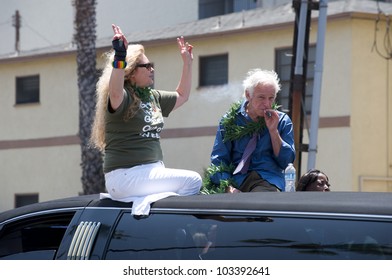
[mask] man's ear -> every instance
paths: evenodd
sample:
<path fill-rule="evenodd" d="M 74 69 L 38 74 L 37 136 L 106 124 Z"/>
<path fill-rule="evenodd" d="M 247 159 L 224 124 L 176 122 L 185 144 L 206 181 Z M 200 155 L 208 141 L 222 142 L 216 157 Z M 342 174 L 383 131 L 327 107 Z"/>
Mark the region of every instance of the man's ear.
<path fill-rule="evenodd" d="M 250 95 L 248 90 L 245 91 L 245 96 L 248 101 L 250 100 Z"/>

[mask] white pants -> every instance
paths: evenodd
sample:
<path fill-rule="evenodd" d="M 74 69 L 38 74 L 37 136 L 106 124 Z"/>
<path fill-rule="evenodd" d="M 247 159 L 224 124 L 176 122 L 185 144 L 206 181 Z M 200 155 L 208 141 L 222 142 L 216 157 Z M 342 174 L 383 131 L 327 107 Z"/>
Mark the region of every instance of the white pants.
<path fill-rule="evenodd" d="M 166 168 L 162 162 L 155 162 L 157 163 L 146 164 L 137 166 L 127 169 L 117 169 L 105 174 L 106 188 L 111 197 L 116 200 L 123 200 L 129 197 L 140 197 L 158 193 L 171 192 L 182 196 L 193 195 L 199 193 L 202 182 L 201 176 L 196 172 L 188 170 Z"/>

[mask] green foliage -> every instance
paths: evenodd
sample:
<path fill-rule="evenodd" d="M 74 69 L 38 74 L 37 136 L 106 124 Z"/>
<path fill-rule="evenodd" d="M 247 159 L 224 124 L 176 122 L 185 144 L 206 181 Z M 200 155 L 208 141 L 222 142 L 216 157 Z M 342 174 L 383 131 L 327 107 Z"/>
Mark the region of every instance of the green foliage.
<path fill-rule="evenodd" d="M 233 141 L 241 138 L 247 135 L 252 135 L 252 134 L 261 132 L 266 126 L 264 118 L 259 118 L 258 122 L 249 122 L 244 126 L 237 125 L 235 122 L 238 111 L 243 101 L 241 100 L 232 104 L 232 105 L 228 111 L 225 115 L 222 120 L 222 125 L 225 132 L 223 141 Z M 232 174 L 236 167 L 232 164 L 228 166 L 222 163 L 218 166 L 214 165 L 213 164 L 205 170 L 203 178 L 201 193 L 204 194 L 208 194 L 225 193 L 225 189 L 229 186 L 238 187 L 234 180 L 231 178 L 225 180 L 221 180 L 219 185 L 214 184 L 211 180 L 211 176 L 212 176 L 218 172 Z M 272 109 L 276 110 L 280 107 L 275 102 L 272 106 Z"/>
<path fill-rule="evenodd" d="M 250 122 L 243 126 L 237 125 L 235 122 L 237 113 L 242 103 L 241 99 L 232 105 L 222 120 L 222 125 L 224 128 L 225 132 L 223 141 L 233 141 L 241 138 L 247 135 L 251 136 L 252 134 L 261 132 L 266 126 L 264 118 L 259 117 L 257 122 Z M 275 102 L 271 108 L 275 110 L 279 108 L 279 107 Z"/>
<path fill-rule="evenodd" d="M 211 176 L 218 172 L 225 173 L 225 172 L 231 174 L 235 168 L 233 165 L 228 166 L 221 163 L 221 165 L 217 166 L 216 165 L 212 165 L 207 168 L 204 173 L 201 192 L 203 194 L 208 194 L 225 193 L 225 191 L 226 187 L 230 186 L 230 185 L 235 187 L 236 183 L 231 179 L 223 180 L 221 180 L 219 185 L 214 184 L 211 180 Z"/>
<path fill-rule="evenodd" d="M 131 85 L 132 88 L 136 94 L 140 99 L 143 103 L 146 103 L 150 101 L 151 95 L 151 89 L 152 88 L 148 87 L 141 88 L 135 85 Z"/>

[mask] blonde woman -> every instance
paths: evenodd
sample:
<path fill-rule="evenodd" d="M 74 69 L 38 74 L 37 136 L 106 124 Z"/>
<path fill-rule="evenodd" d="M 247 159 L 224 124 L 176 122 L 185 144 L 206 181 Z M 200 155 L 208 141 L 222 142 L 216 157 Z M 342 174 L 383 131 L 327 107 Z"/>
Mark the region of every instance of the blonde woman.
<path fill-rule="evenodd" d="M 199 193 L 201 186 L 201 178 L 199 174 L 193 171 L 178 169 L 170 169 L 165 167 L 163 161 L 163 155 L 160 143 L 160 133 L 163 127 L 163 117 L 168 117 L 171 112 L 184 104 L 190 96 L 193 55 L 191 45 L 184 41 L 183 37 L 177 38 L 177 42 L 183 62 L 183 67 L 180 81 L 175 91 L 160 91 L 150 88 L 153 82 L 154 69 L 146 54 L 142 45 L 134 44 L 129 44 L 119 26 L 112 25 L 114 33 L 112 43 L 114 51 L 107 54 L 105 67 L 97 85 L 97 97 L 96 114 L 93 126 L 91 139 L 94 146 L 103 151 L 104 159 L 105 185 L 110 198 L 121 201 L 139 201 L 147 211 L 151 202 L 169 195 L 193 195 Z M 150 199 L 145 200 L 148 195 Z M 157 194 L 151 198 L 152 194 Z"/>

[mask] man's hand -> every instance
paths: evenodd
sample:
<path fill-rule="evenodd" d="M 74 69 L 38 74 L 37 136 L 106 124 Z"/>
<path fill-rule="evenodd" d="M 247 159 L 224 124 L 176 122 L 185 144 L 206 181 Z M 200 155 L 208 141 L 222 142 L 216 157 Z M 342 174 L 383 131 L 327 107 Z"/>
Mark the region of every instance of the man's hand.
<path fill-rule="evenodd" d="M 236 188 L 232 187 L 233 186 L 229 186 L 225 188 L 225 192 L 228 193 L 241 193 L 241 191 Z"/>

